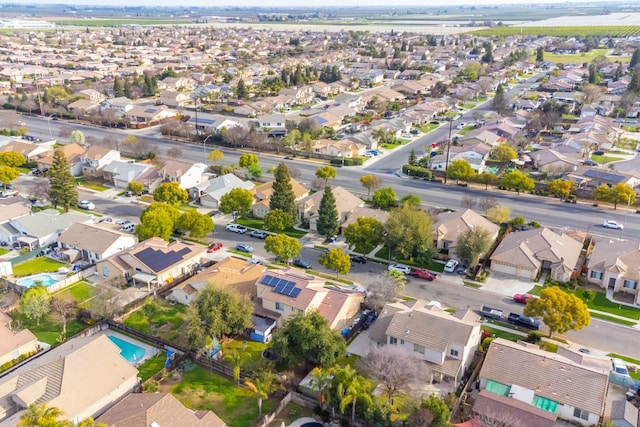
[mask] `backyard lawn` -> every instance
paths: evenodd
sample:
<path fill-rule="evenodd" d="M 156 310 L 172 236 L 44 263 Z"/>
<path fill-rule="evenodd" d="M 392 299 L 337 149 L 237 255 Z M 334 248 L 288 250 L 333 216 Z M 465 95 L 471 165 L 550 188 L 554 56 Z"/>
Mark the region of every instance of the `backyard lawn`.
<path fill-rule="evenodd" d="M 244 427 L 257 424 L 259 418 L 257 396 L 248 389 L 234 385 L 232 381 L 220 376 L 210 373 L 204 368 L 197 366 L 193 370 L 184 373 L 181 382 L 170 387 L 169 391 L 186 406 L 193 410 L 212 410 L 230 427 Z M 272 410 L 276 404 L 275 400 L 265 399 L 262 406 L 263 415 Z"/>
<path fill-rule="evenodd" d="M 62 324 L 55 319 L 54 315 L 50 314 L 40 320 L 39 325 L 36 326 L 36 322 L 20 314 L 17 314 L 11 317 L 14 319 L 14 324 L 19 328 L 29 329 L 38 339 L 40 341 L 53 345 L 58 344 L 58 339 L 62 331 Z M 67 338 L 72 336 L 83 330 L 86 326 L 84 323 L 78 320 L 71 320 L 67 322 Z"/>
<path fill-rule="evenodd" d="M 138 310 L 126 318 L 124 324 L 145 333 L 152 333 L 167 341 L 180 345 L 187 346 L 187 341 L 182 327 L 185 320 L 184 314 L 186 307 L 181 304 L 169 305 L 165 300 L 158 300 L 159 309 L 153 319 L 152 324 L 153 331 L 149 331 L 149 323 L 147 318 L 141 310 Z"/>
<path fill-rule="evenodd" d="M 230 340 L 222 344 L 222 350 L 224 355 L 230 355 L 236 349 L 242 356 L 244 362 L 247 363 L 256 362 L 261 360 L 262 351 L 267 348 L 267 344 L 249 340 L 247 337 L 237 337 L 236 339 Z M 246 342 L 246 348 L 244 347 Z"/>
<path fill-rule="evenodd" d="M 83 303 L 95 295 L 95 287 L 91 285 L 86 281 L 82 280 L 71 285 L 52 295 L 55 297 L 60 298 L 67 298 L 72 299 L 79 304 Z"/>
<path fill-rule="evenodd" d="M 153 357 L 146 360 L 138 367 L 138 375 L 143 383 L 162 369 L 163 369 L 166 361 L 166 354 L 164 351 L 158 353 Z"/>
<path fill-rule="evenodd" d="M 67 267 L 70 265 L 42 256 L 44 257 L 37 257 L 13 266 L 13 272 L 15 276 L 25 276 L 40 273 L 51 272 L 55 272 L 62 267 Z"/>

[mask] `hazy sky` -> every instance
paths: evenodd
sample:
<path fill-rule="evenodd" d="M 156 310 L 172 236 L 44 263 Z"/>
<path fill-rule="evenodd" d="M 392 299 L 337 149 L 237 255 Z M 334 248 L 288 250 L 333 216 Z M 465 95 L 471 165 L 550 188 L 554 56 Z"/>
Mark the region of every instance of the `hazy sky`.
<path fill-rule="evenodd" d="M 175 0 L 38 0 L 37 2 L 25 0 L 24 4 L 45 4 L 102 5 L 155 6 L 205 6 L 222 7 L 227 6 L 250 7 L 254 6 L 271 7 L 282 6 L 286 7 L 340 6 L 344 7 L 357 6 L 392 6 L 395 2 L 397 7 L 408 6 L 473 5 L 488 4 L 519 4 L 546 3 L 564 5 L 568 3 L 583 2 L 584 0 L 492 0 L 454 0 L 450 1 L 442 0 L 397 0 L 393 2 L 386 0 L 184 0 L 176 2 Z M 602 0 L 598 3 L 612 2 L 617 0 Z"/>

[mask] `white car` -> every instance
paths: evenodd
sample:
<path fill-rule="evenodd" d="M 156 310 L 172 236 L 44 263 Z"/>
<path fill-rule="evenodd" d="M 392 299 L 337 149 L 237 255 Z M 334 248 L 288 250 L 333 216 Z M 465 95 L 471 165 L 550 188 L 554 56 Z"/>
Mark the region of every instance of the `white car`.
<path fill-rule="evenodd" d="M 238 224 L 232 223 L 233 224 L 229 224 L 226 226 L 226 230 L 229 231 L 238 233 L 243 234 L 247 232 L 247 228 L 244 226 Z"/>
<path fill-rule="evenodd" d="M 624 228 L 623 224 L 617 222 L 612 220 L 605 220 L 603 223 L 603 227 L 607 228 L 616 229 L 620 229 L 620 230 L 624 229 Z"/>
<path fill-rule="evenodd" d="M 90 210 L 94 210 L 95 208 L 95 204 L 92 202 L 87 200 L 83 200 L 78 203 L 78 207 L 81 209 Z"/>
<path fill-rule="evenodd" d="M 407 275 L 411 273 L 411 269 L 409 266 L 402 264 L 392 264 L 388 266 L 388 270 L 391 271 L 396 271 L 404 274 Z"/>
<path fill-rule="evenodd" d="M 450 259 L 446 264 L 444 268 L 444 272 L 451 273 L 455 272 L 456 268 L 458 265 L 458 261 L 453 259 Z"/>

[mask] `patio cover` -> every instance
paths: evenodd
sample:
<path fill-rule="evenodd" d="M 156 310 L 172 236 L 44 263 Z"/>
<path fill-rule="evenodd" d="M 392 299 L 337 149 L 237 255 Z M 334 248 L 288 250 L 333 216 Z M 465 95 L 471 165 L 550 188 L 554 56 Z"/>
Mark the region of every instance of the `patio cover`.
<path fill-rule="evenodd" d="M 75 261 L 80 258 L 80 251 L 74 249 L 68 248 L 70 249 L 65 249 L 61 251 L 61 255 L 66 258 L 68 258 L 69 262 L 71 263 Z"/>

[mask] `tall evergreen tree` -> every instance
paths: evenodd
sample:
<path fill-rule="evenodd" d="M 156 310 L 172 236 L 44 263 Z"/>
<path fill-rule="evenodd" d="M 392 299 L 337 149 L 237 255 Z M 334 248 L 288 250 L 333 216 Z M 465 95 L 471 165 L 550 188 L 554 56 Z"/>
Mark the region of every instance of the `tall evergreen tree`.
<path fill-rule="evenodd" d="M 246 87 L 245 83 L 243 79 L 239 79 L 236 89 L 236 97 L 239 99 L 245 99 L 248 95 L 248 91 Z"/>
<path fill-rule="evenodd" d="M 286 213 L 290 216 L 292 223 L 296 224 L 296 215 L 295 196 L 288 169 L 285 163 L 280 163 L 274 172 L 275 180 L 272 187 L 273 193 L 270 199 L 270 210 L 279 209 Z"/>
<path fill-rule="evenodd" d="M 544 60 L 544 48 L 541 46 L 536 49 L 536 62 L 543 62 Z"/>
<path fill-rule="evenodd" d="M 114 83 L 113 88 L 115 97 L 119 97 L 124 96 L 124 90 L 122 84 L 122 82 L 119 77 L 116 76 L 114 79 Z"/>
<path fill-rule="evenodd" d="M 78 194 L 75 179 L 71 173 L 69 167 L 67 160 L 64 154 L 61 150 L 55 150 L 52 165 L 48 172 L 50 184 L 49 196 L 54 207 L 62 206 L 67 213 L 70 207 L 78 204 Z"/>
<path fill-rule="evenodd" d="M 506 101 L 504 86 L 500 83 L 497 88 L 493 102 L 493 109 L 499 113 L 503 113 L 507 108 L 507 99 Z"/>
<path fill-rule="evenodd" d="M 329 237 L 336 235 L 339 229 L 339 218 L 335 199 L 330 185 L 325 185 L 324 193 L 319 206 L 318 213 L 318 220 L 316 225 L 318 234 Z"/>
<path fill-rule="evenodd" d="M 632 55 L 629 65 L 629 69 L 632 71 L 640 62 L 640 48 L 637 48 Z"/>
<path fill-rule="evenodd" d="M 124 80 L 124 85 L 123 90 L 124 96 L 128 98 L 132 98 L 131 83 L 130 79 L 127 77 L 125 77 Z"/>
<path fill-rule="evenodd" d="M 633 72 L 631 81 L 628 87 L 627 91 L 633 93 L 637 95 L 640 95 L 640 71 L 636 71 L 634 72 Z"/>

